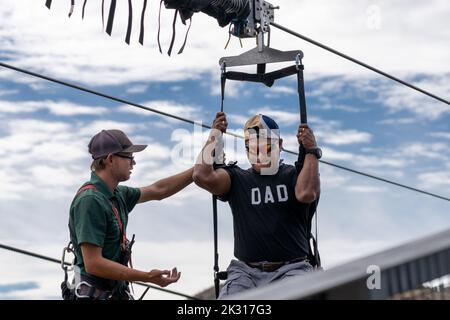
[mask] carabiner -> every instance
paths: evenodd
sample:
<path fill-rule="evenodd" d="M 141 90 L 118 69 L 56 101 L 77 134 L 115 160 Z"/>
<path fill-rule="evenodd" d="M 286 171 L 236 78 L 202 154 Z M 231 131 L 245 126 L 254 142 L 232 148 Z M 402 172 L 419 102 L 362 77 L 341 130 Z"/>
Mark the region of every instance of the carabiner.
<path fill-rule="evenodd" d="M 71 271 L 74 269 L 75 257 L 74 258 L 72 261 L 71 265 L 67 266 L 65 260 L 66 252 L 69 253 L 75 254 L 73 249 L 73 245 L 72 242 L 69 242 L 68 246 L 63 249 L 63 251 L 61 261 L 61 268 L 65 271 Z"/>

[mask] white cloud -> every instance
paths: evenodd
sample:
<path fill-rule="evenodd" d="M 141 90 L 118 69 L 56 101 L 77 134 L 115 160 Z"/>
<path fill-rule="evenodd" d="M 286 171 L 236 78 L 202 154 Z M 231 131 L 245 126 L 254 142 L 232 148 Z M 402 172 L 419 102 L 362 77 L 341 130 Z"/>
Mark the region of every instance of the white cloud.
<path fill-rule="evenodd" d="M 138 123 L 133 123 L 121 121 L 105 120 L 98 120 L 96 121 L 92 121 L 86 124 L 80 125 L 79 132 L 82 136 L 91 137 L 96 133 L 104 129 L 116 129 L 121 130 L 127 133 L 133 142 L 133 136 L 132 132 L 139 128 L 142 128 L 146 124 Z M 88 139 L 87 143 L 90 141 Z"/>
<path fill-rule="evenodd" d="M 433 133 L 429 133 L 429 136 L 437 138 L 441 138 L 448 139 L 450 140 L 450 132 L 431 132 Z"/>
<path fill-rule="evenodd" d="M 89 115 L 101 115 L 107 112 L 107 108 L 96 106 L 89 106 L 81 105 L 66 101 L 54 101 L 50 100 L 34 101 L 8 101 L 4 100 L 0 102 L 0 113 L 16 114 L 21 113 L 30 113 L 45 109 L 49 111 L 52 114 L 60 116 Z"/>
<path fill-rule="evenodd" d="M 450 113 L 450 106 L 402 86 L 389 84 L 386 83 L 379 93 L 378 101 L 387 107 L 391 114 L 403 111 L 409 111 L 419 119 L 426 120 L 435 120 Z M 450 90 L 447 85 L 450 79 L 450 74 L 445 74 L 441 76 L 429 77 L 424 77 L 422 80 L 414 82 L 415 85 L 443 97 L 444 99 L 450 97 Z"/>
<path fill-rule="evenodd" d="M 323 103 L 325 104 L 320 104 L 312 106 L 314 109 L 325 110 L 337 110 L 346 112 L 351 113 L 356 113 L 367 112 L 368 110 L 367 108 L 361 107 L 354 107 L 346 105 L 341 104 L 337 104 Z"/>
<path fill-rule="evenodd" d="M 421 183 L 426 187 L 434 187 L 445 186 L 450 187 L 450 172 L 448 171 L 438 171 L 434 172 L 429 172 L 423 173 L 418 175 L 417 180 Z"/>
<path fill-rule="evenodd" d="M 265 97 L 268 98 L 278 98 L 282 95 L 297 95 L 297 90 L 292 87 L 284 86 L 273 86 L 270 91 L 264 94 Z"/>
<path fill-rule="evenodd" d="M 415 118 L 390 118 L 392 119 L 381 120 L 383 121 L 378 121 L 377 124 L 396 125 L 407 125 L 417 123 L 419 120 Z"/>
<path fill-rule="evenodd" d="M 273 108 L 267 107 L 264 107 L 256 109 L 251 109 L 248 114 L 263 114 L 273 118 L 280 126 L 286 126 L 290 125 L 297 124 L 300 122 L 300 117 L 298 113 L 290 112 L 281 110 L 277 110 Z"/>
<path fill-rule="evenodd" d="M 369 194 L 385 192 L 386 190 L 383 188 L 371 186 L 361 185 L 351 185 L 353 186 L 348 186 L 347 189 L 348 191 L 358 193 L 369 193 Z"/>
<path fill-rule="evenodd" d="M 98 121 L 74 123 L 24 119 L 20 120 L 9 120 L 4 128 L 4 133 L 0 138 L 0 176 L 2 177 L 1 198 L 10 199 L 22 199 L 27 197 L 28 192 L 38 189 L 42 198 L 51 199 L 57 196 L 66 196 L 73 193 L 73 190 L 88 176 L 90 159 L 87 149 L 88 142 L 93 135 L 103 129 L 117 128 L 126 132 L 135 143 L 144 143 L 150 145 L 143 153 L 146 158 L 145 162 L 156 164 L 168 159 L 170 155 L 170 148 L 154 142 L 142 136 L 142 142 L 136 135 L 135 130 L 139 129 L 143 124 L 109 121 Z M 160 174 L 166 171 L 159 169 Z M 139 155 L 138 162 L 142 159 Z"/>
<path fill-rule="evenodd" d="M 148 86 L 146 85 L 133 85 L 135 86 L 128 87 L 126 90 L 127 93 L 134 94 L 145 93 L 148 88 Z"/>
<path fill-rule="evenodd" d="M 20 92 L 18 91 L 20 90 L 1 90 L 0 88 L 0 97 L 8 95 L 14 95 Z"/>
<path fill-rule="evenodd" d="M 407 144 L 399 148 L 395 154 L 395 156 L 399 157 L 412 158 L 417 158 L 442 159 L 445 157 L 445 153 L 450 151 L 449 150 L 448 144 L 444 143 L 432 143 L 428 144 L 420 143 L 410 143 L 412 144 Z"/>
<path fill-rule="evenodd" d="M 193 120 L 200 118 L 201 107 L 197 106 L 182 104 L 174 101 L 158 100 L 153 100 L 141 103 L 141 105 L 163 112 L 173 115 Z M 153 116 L 162 117 L 154 113 L 128 105 L 124 105 L 119 107 L 119 111 L 127 113 L 131 113 L 148 116 Z M 163 120 L 173 123 L 177 123 L 180 121 L 175 119 L 164 117 Z"/>
<path fill-rule="evenodd" d="M 308 92 L 308 96 L 322 98 L 320 97 L 328 96 L 331 94 L 336 93 L 340 93 L 340 92 L 344 87 L 346 83 L 344 79 L 336 77 L 333 78 L 326 79 L 324 79 L 318 83 L 317 82 L 317 87 L 312 90 Z"/>
<path fill-rule="evenodd" d="M 322 149 L 323 149 L 323 155 L 324 159 L 335 160 L 346 160 L 348 161 L 354 159 L 355 156 L 352 154 L 348 152 L 343 152 L 335 150 L 335 149 L 324 146 Z"/>
<path fill-rule="evenodd" d="M 244 125 L 249 118 L 249 116 L 236 114 L 227 114 L 227 120 L 229 123 L 229 125 L 232 124 L 240 128 L 243 128 L 244 126 Z M 241 133 L 242 135 L 242 132 Z"/>
<path fill-rule="evenodd" d="M 342 130 L 327 132 L 322 131 L 318 130 L 316 132 L 316 138 L 321 139 L 325 143 L 333 145 L 345 145 L 359 143 L 367 143 L 371 141 L 372 135 L 366 132 L 361 132 L 353 129 L 351 130 Z"/>

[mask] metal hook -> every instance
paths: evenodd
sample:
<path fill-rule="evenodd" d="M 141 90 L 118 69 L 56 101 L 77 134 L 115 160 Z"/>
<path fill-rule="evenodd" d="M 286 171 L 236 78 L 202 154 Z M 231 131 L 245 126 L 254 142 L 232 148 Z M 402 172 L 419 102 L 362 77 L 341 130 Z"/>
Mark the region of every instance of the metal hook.
<path fill-rule="evenodd" d="M 75 254 L 73 249 L 73 245 L 71 242 L 68 246 L 63 249 L 63 251 L 61 261 L 61 268 L 65 271 L 71 271 L 74 269 L 75 259 L 75 258 L 73 259 L 71 265 L 66 267 L 65 262 L 66 264 L 65 259 L 66 253 L 70 253 Z"/>
<path fill-rule="evenodd" d="M 297 54 L 295 60 L 295 62 L 297 70 L 299 70 L 299 67 L 302 65 L 301 56 L 300 54 Z"/>
<path fill-rule="evenodd" d="M 225 61 L 223 62 L 222 62 L 221 66 L 221 70 L 222 74 L 225 74 L 226 72 L 226 65 Z"/>

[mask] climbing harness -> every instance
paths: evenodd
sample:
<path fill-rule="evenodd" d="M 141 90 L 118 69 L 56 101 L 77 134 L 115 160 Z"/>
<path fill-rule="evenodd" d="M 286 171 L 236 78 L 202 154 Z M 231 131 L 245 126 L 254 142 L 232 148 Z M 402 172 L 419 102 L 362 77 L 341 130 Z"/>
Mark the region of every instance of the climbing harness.
<path fill-rule="evenodd" d="M 79 274 L 75 276 L 73 283 L 69 283 L 68 278 L 68 273 L 75 270 L 76 256 L 68 267 L 65 260 L 66 254 L 71 254 L 75 255 L 74 250 L 73 243 L 70 241 L 68 245 L 63 249 L 63 253 L 61 261 L 61 266 L 64 272 L 64 280 L 61 284 L 62 295 L 64 300 L 86 299 L 107 300 L 114 296 L 117 293 L 115 288 L 113 291 L 99 289 L 99 287 L 91 277 Z M 131 256 L 133 244 L 135 243 L 135 235 L 133 234 L 131 241 L 127 239 L 125 230 L 119 213 L 116 207 L 112 201 L 110 201 L 113 213 L 119 228 L 120 234 L 120 246 L 121 252 L 120 259 L 120 263 L 125 266 L 133 267 Z M 87 184 L 80 188 L 76 194 L 74 200 L 83 192 L 87 190 L 97 190 L 95 186 L 91 184 Z M 126 288 L 124 292 L 129 300 L 134 300 L 134 298 Z M 86 292 L 80 294 L 80 289 Z M 140 297 L 143 298 L 147 291 Z"/>

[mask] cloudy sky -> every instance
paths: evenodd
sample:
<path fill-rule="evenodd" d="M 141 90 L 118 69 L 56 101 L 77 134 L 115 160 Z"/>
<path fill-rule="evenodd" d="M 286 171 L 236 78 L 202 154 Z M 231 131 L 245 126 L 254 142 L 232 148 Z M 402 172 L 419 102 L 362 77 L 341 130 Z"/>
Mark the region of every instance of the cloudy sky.
<path fill-rule="evenodd" d="M 105 127 L 123 129 L 135 142 L 149 144 L 147 149 L 136 156 L 137 165 L 127 186 L 142 186 L 191 166 L 206 133 L 190 125 L 0 68 L 0 242 L 59 258 L 62 248 L 68 241 L 67 221 L 70 202 L 77 188 L 89 178 L 89 158 L 87 147 L 90 137 Z M 209 124 L 219 106 L 219 57 L 241 53 L 254 47 L 254 40 L 244 40 L 242 49 L 237 39 L 232 37 L 228 50 L 223 49 L 229 35 L 211 17 L 195 14 L 185 53 L 171 57 L 159 54 L 156 38 L 159 1 L 150 1 L 147 11 L 144 47 L 138 43 L 141 1 L 134 0 L 134 23 L 130 46 L 124 42 L 128 9 L 126 1 L 119 1 L 112 37 L 103 32 L 99 1 L 88 1 L 84 21 L 80 18 L 82 1 L 77 1 L 72 18 L 67 18 L 71 1 L 53 1 L 52 11 L 46 8 L 43 1 L 0 1 L 0 61 L 88 87 L 160 110 Z M 450 107 L 420 94 L 282 32 L 273 29 L 272 46 L 282 50 L 301 49 L 304 53 L 305 74 L 309 121 L 324 152 L 324 160 L 346 166 L 449 197 L 450 193 Z M 445 98 L 450 99 L 450 8 L 446 0 L 418 1 L 396 0 L 333 1 L 279 0 L 280 10 L 275 14 L 277 22 Z M 381 183 L 321 164 L 322 193 L 319 211 L 319 234 L 322 259 L 325 268 L 424 236 L 450 227 L 448 202 Z M 136 207 L 130 220 L 128 234 L 136 233 L 135 267 L 144 270 L 177 266 L 183 273 L 181 280 L 169 288 L 193 295 L 212 284 L 213 250 L 211 200 L 209 195 L 193 185 L 173 198 Z M 244 121 L 257 111 L 272 116 L 280 125 L 286 149 L 297 150 L 295 134 L 298 123 L 298 110 L 295 79 L 285 79 L 271 89 L 255 84 L 229 83 L 225 108 L 230 120 L 230 131 L 240 133 Z M 0 250 L 0 299 L 59 299 L 63 274 L 59 266 Z M 232 216 L 226 204 L 220 204 L 220 266 L 224 270 L 233 256 Z M 242 141 L 227 139 L 227 158 L 247 167 Z M 170 43 L 172 11 L 162 9 L 161 42 L 165 53 Z M 186 27 L 179 23 L 175 51 L 181 46 Z M 167 299 L 175 297 L 151 291 L 148 298 Z M 296 159 L 285 153 L 285 162 L 292 163 Z"/>

